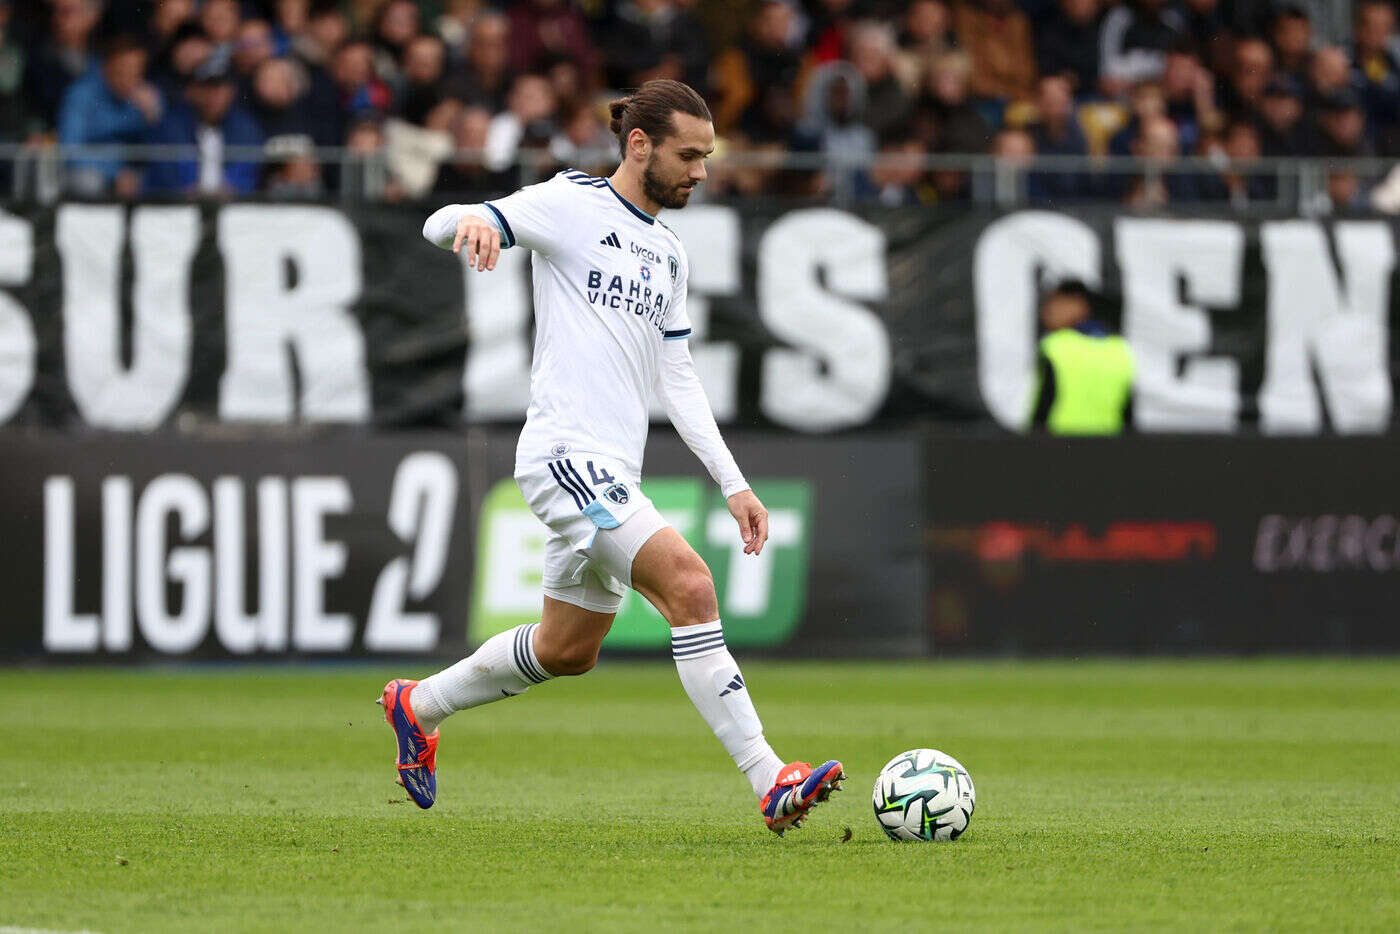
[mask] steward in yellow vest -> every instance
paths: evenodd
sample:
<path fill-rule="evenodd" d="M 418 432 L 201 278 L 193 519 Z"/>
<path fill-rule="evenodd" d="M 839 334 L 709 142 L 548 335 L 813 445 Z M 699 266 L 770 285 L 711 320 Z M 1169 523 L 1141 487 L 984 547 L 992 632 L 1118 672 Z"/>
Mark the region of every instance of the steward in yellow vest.
<path fill-rule="evenodd" d="M 1040 381 L 1031 426 L 1044 427 L 1056 435 L 1109 435 L 1122 433 L 1128 417 L 1135 366 L 1133 353 L 1126 341 L 1090 317 L 1089 295 L 1082 283 L 1065 282 L 1044 298 L 1041 308 L 1041 322 L 1047 334 L 1041 339 L 1039 359 Z"/>

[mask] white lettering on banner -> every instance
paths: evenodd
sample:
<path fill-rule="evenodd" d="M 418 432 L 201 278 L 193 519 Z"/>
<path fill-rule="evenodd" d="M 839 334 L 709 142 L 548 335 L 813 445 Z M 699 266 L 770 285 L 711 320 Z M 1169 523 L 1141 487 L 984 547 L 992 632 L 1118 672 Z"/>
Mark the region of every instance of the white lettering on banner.
<path fill-rule="evenodd" d="M 58 209 L 55 238 L 62 261 L 65 365 L 70 392 L 79 411 L 89 424 L 114 429 L 152 428 L 164 421 L 179 401 L 188 379 L 192 334 L 189 300 L 189 266 L 200 239 L 197 207 L 139 207 L 133 212 L 131 243 L 134 272 L 129 367 L 123 363 L 123 328 L 121 318 L 121 256 L 126 237 L 126 209 L 120 206 L 66 204 Z"/>
<path fill-rule="evenodd" d="M 1340 222 L 1334 227 L 1337 254 L 1345 282 L 1339 282 L 1321 225 L 1301 220 L 1262 224 L 1260 237 L 1269 286 L 1266 369 L 1259 402 L 1263 430 L 1273 433 L 1322 431 L 1323 421 L 1312 370 L 1316 368 L 1333 426 L 1342 433 L 1383 431 L 1389 422 L 1392 403 L 1388 362 L 1387 318 L 1390 298 L 1390 280 L 1395 264 L 1395 248 L 1390 226 L 1383 222 Z"/>
<path fill-rule="evenodd" d="M 350 648 L 353 637 L 353 620 L 347 613 L 326 613 L 324 607 L 324 587 L 326 580 L 341 577 L 349 561 L 346 543 L 325 539 L 324 522 L 325 516 L 347 513 L 353 504 L 348 482 L 340 476 L 297 477 L 292 484 L 292 517 L 294 562 L 293 599 L 293 647 L 305 651 L 341 652 Z"/>
<path fill-rule="evenodd" d="M 128 476 L 110 476 L 103 479 L 102 490 L 103 527 L 102 590 L 102 614 L 103 648 L 110 652 L 123 652 L 131 649 L 133 634 L 132 575 L 133 519 L 133 484 Z"/>
<path fill-rule="evenodd" d="M 1134 390 L 1134 418 L 1136 426 L 1149 431 L 1231 431 L 1237 426 L 1239 407 L 1238 364 L 1232 358 L 1199 356 L 1210 348 L 1211 329 L 1207 313 L 1200 305 L 1231 309 L 1238 306 L 1245 239 L 1241 225 L 1227 221 L 1214 221 L 1119 218 L 1116 222 L 1117 255 L 1123 281 L 1123 331 L 1138 360 Z"/>
<path fill-rule="evenodd" d="M 721 423 L 732 421 L 738 415 L 738 372 L 741 351 L 733 342 L 709 342 L 710 297 L 735 295 L 740 291 L 742 283 L 740 256 L 742 236 L 738 213 L 734 208 L 712 205 L 699 205 L 680 211 L 667 213 L 666 220 L 686 247 L 688 266 L 686 309 L 693 330 L 689 342 L 693 363 L 716 420 Z M 652 419 L 666 418 L 665 406 L 656 393 L 649 402 Z"/>
<path fill-rule="evenodd" d="M 204 490 L 194 478 L 181 474 L 167 474 L 154 478 L 143 491 L 136 512 L 136 594 L 137 616 L 142 636 L 151 647 L 166 654 L 183 654 L 199 646 L 209 631 L 212 576 L 208 549 L 184 546 L 168 549 L 167 528 L 170 515 L 177 519 L 179 536 L 187 541 L 206 533 L 210 519 L 209 502 Z M 180 611 L 172 613 L 166 597 L 169 583 L 180 584 Z"/>
<path fill-rule="evenodd" d="M 734 532 L 733 518 L 717 510 L 709 515 L 706 531 L 710 544 L 728 547 L 729 555 L 723 611 L 726 615 L 753 616 L 762 614 L 768 609 L 773 575 L 773 563 L 777 548 L 797 544 L 803 539 L 802 515 L 795 510 L 775 509 L 769 514 L 769 537 L 764 550 L 755 555 L 744 555 L 745 543 Z"/>
<path fill-rule="evenodd" d="M 1351 515 L 1290 516 L 1271 514 L 1260 519 L 1254 549 L 1254 566 L 1257 571 L 1268 574 L 1289 571 L 1324 573 L 1336 571 L 1360 571 L 1387 572 L 1400 569 L 1400 520 L 1389 513 L 1372 517 Z"/>
<path fill-rule="evenodd" d="M 249 541 L 246 501 L 251 482 L 235 476 L 217 476 L 209 492 L 202 481 L 184 474 L 164 474 L 151 481 L 135 497 L 130 476 L 105 476 L 101 486 L 101 614 L 76 612 L 76 584 L 85 575 L 78 566 L 79 539 L 77 496 L 72 476 L 52 476 L 44 482 L 44 573 L 43 644 L 50 652 L 127 652 L 133 647 L 133 622 L 148 646 L 168 654 L 188 653 L 206 641 L 212 621 L 217 643 L 231 653 L 278 652 L 289 648 L 309 652 L 343 652 L 353 644 L 355 620 L 351 614 L 325 612 L 325 585 L 346 573 L 350 546 L 326 536 L 325 518 L 346 513 L 353 507 L 350 485 L 343 476 L 261 477 L 256 482 L 256 546 Z M 438 451 L 406 454 L 396 469 L 389 494 L 387 525 L 411 553 L 391 558 L 377 575 L 365 630 L 366 649 L 385 652 L 428 652 L 437 646 L 442 623 L 434 612 L 405 612 L 408 601 L 427 601 L 440 586 L 449 560 L 459 484 L 453 460 Z M 247 606 L 247 566 L 256 551 L 256 612 Z M 173 518 L 178 542 L 168 540 Z"/>
<path fill-rule="evenodd" d="M 0 423 L 8 421 L 23 403 L 32 389 L 36 370 L 37 344 L 34 328 L 27 309 L 7 292 L 0 292 Z M 0 286 L 24 286 L 31 278 L 34 254 L 33 227 L 29 221 L 0 210 Z"/>
<path fill-rule="evenodd" d="M 1075 278 L 1096 289 L 1101 283 L 1099 240 L 1091 227 L 1074 218 L 1049 212 L 1029 211 L 1010 215 L 987 226 L 977 244 L 974 256 L 974 282 L 979 384 L 983 400 L 993 418 L 1006 428 L 1024 431 L 1032 413 L 1037 347 L 1038 300 L 1041 286 Z"/>
<path fill-rule="evenodd" d="M 467 264 L 467 251 L 458 254 L 463 276 L 468 347 L 463 377 L 466 419 L 483 421 L 522 417 L 529 404 L 531 355 L 530 340 L 530 302 L 526 286 L 530 265 L 530 252 L 524 248 L 502 250 L 496 268 L 485 276 Z"/>
<path fill-rule="evenodd" d="M 220 644 L 234 654 L 245 654 L 260 650 L 274 652 L 286 649 L 289 623 L 287 590 L 291 564 L 288 552 L 288 487 L 284 477 L 263 477 L 257 484 L 258 595 L 256 613 L 249 614 L 245 605 L 246 584 L 245 563 L 249 543 L 245 532 L 245 485 L 239 477 L 218 477 L 213 484 L 215 524 L 214 545 L 216 574 L 215 629 Z"/>
<path fill-rule="evenodd" d="M 51 476 L 44 483 L 44 606 L 43 643 L 46 650 L 52 652 L 92 652 L 98 648 L 100 622 L 96 614 L 80 614 L 75 612 L 74 584 L 76 579 L 76 533 L 75 484 L 70 476 Z"/>
<path fill-rule="evenodd" d="M 219 216 L 219 246 L 225 262 L 227 346 L 227 367 L 221 382 L 220 415 L 229 420 L 287 422 L 299 415 L 306 421 L 367 421 L 370 414 L 370 382 L 365 360 L 364 336 L 349 307 L 360 297 L 362 277 L 359 237 L 346 216 L 330 207 L 239 205 L 223 208 Z M 300 384 L 298 396 L 289 351 L 295 355 Z M 289 265 L 296 283 L 288 282 Z"/>
<path fill-rule="evenodd" d="M 792 347 L 769 350 L 764 357 L 760 396 L 762 411 L 777 423 L 807 431 L 829 431 L 858 425 L 872 418 L 885 399 L 890 383 L 891 360 L 889 336 L 883 323 L 872 311 L 850 299 L 882 301 L 887 293 L 885 238 L 881 229 L 847 213 L 826 207 L 792 211 L 770 225 L 759 244 L 757 293 L 760 314 L 769 331 Z"/>
<path fill-rule="evenodd" d="M 382 570 L 374 588 L 365 633 L 365 646 L 372 651 L 418 652 L 431 650 L 438 642 L 441 621 L 431 612 L 404 612 L 406 597 L 421 601 L 436 590 L 446 566 L 457 493 L 457 473 L 450 459 L 439 452 L 417 452 L 401 460 L 394 478 L 388 515 L 390 529 L 406 544 L 414 545 L 413 554 L 392 559 Z"/>

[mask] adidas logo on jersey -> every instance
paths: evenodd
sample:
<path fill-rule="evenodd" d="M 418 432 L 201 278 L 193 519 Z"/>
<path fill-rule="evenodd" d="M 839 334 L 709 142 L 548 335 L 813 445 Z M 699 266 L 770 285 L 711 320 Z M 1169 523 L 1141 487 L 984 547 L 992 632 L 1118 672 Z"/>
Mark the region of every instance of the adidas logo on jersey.
<path fill-rule="evenodd" d="M 619 238 L 615 232 L 610 232 L 608 236 L 600 240 L 600 244 L 609 246 L 620 249 L 621 247 Z"/>

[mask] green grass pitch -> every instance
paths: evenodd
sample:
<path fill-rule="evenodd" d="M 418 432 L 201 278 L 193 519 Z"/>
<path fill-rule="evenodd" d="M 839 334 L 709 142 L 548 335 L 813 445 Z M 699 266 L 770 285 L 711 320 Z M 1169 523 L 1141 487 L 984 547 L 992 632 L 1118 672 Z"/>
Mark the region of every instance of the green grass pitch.
<path fill-rule="evenodd" d="M 1400 660 L 745 664 L 745 674 L 780 755 L 844 759 L 848 787 L 786 840 L 764 830 L 746 786 L 688 702 L 669 664 L 606 663 L 585 678 L 547 683 L 521 698 L 460 714 L 443 727 L 438 806 L 419 812 L 392 782 L 392 737 L 372 702 L 387 676 L 427 674 L 413 668 L 221 667 L 134 671 L 6 669 L 0 695 L 0 927 L 102 931 L 611 931 L 900 930 L 1400 930 Z M 897 844 L 884 839 L 870 812 L 874 772 L 896 752 L 923 745 L 944 749 L 970 768 L 979 802 L 968 834 L 952 844 Z"/>

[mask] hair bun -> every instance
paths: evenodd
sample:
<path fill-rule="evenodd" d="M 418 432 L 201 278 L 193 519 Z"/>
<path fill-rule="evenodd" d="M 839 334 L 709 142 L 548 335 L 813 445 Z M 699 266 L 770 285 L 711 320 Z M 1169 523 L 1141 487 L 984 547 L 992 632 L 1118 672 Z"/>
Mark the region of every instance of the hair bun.
<path fill-rule="evenodd" d="M 611 118 L 610 123 L 610 130 L 615 135 L 620 134 L 622 129 L 622 119 L 627 107 L 632 102 L 632 97 L 630 96 L 610 102 L 609 109 Z"/>

